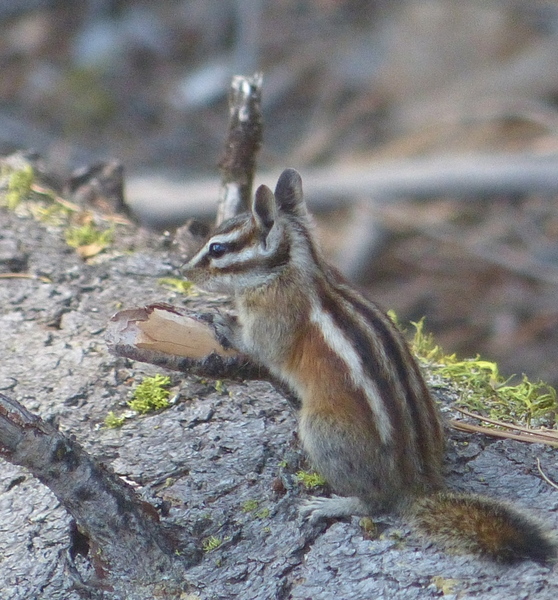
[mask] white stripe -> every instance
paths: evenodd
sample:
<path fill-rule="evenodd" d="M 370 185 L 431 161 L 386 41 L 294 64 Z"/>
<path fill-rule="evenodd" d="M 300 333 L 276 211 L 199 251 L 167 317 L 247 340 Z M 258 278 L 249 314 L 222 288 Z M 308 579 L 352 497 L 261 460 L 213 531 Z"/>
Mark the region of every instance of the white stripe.
<path fill-rule="evenodd" d="M 223 268 L 233 264 L 241 264 L 247 262 L 261 254 L 256 246 L 249 246 L 239 251 L 235 252 L 226 253 L 220 258 L 216 258 L 212 259 L 212 264 L 217 268 Z"/>
<path fill-rule="evenodd" d="M 384 407 L 383 401 L 375 383 L 365 374 L 361 359 L 349 340 L 328 314 L 320 307 L 314 305 L 311 312 L 310 319 L 320 330 L 326 343 L 333 351 L 346 365 L 352 381 L 355 387 L 362 389 L 372 410 L 381 440 L 385 443 L 390 441 L 392 437 L 392 428 L 387 411 Z"/>
<path fill-rule="evenodd" d="M 224 234 L 218 234 L 212 237 L 207 243 L 205 247 L 208 248 L 211 243 L 226 243 L 235 241 L 244 234 L 244 227 L 241 227 Z"/>

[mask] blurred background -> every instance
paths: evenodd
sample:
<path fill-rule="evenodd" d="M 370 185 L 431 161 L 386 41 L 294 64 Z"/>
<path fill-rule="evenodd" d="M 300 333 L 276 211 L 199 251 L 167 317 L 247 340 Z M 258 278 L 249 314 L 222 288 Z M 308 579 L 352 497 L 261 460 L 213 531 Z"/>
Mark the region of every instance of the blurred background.
<path fill-rule="evenodd" d="M 469 181 L 475 181 L 475 165 L 494 154 L 518 157 L 517 173 L 524 173 L 523 157 L 558 158 L 558 2 L 533 0 L 187 0 L 0 0 L 0 154 L 31 148 L 41 153 L 50 169 L 64 177 L 77 168 L 112 158 L 124 163 L 129 190 L 148 185 L 155 198 L 157 181 L 167 179 L 187 183 L 202 177 L 216 178 L 228 121 L 227 92 L 232 75 L 263 71 L 264 146 L 259 157 L 259 172 L 277 171 L 288 165 L 310 174 L 325 169 L 343 176 L 400 163 L 459 156 L 472 159 Z M 555 184 L 534 186 L 532 192 L 482 190 L 464 185 L 456 192 L 400 199 L 394 203 L 364 194 L 317 214 L 319 234 L 330 258 L 386 308 L 394 308 L 402 320 L 426 318 L 428 327 L 447 351 L 496 359 L 505 374 L 523 373 L 558 385 L 558 211 Z M 164 190 L 156 202 L 165 204 Z"/>

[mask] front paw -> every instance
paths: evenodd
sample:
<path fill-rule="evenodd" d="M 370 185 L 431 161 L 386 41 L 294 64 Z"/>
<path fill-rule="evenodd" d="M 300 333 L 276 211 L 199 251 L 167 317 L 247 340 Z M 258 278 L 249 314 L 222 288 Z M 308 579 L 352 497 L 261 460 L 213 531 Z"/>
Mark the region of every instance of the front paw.
<path fill-rule="evenodd" d="M 231 349 L 240 350 L 236 342 L 238 335 L 239 326 L 237 317 L 228 313 L 217 313 L 212 315 L 212 320 L 211 324 L 215 332 L 215 335 L 219 343 L 226 349 Z"/>

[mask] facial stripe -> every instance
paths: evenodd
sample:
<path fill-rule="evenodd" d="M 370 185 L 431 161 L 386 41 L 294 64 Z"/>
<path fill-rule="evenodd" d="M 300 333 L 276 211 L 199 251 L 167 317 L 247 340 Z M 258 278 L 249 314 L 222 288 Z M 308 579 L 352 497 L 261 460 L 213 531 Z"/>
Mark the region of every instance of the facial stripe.
<path fill-rule="evenodd" d="M 226 245 L 228 249 L 227 253 L 237 252 L 253 244 L 255 240 L 255 235 L 253 230 L 247 229 L 237 231 L 224 235 L 215 235 L 206 243 L 205 248 L 208 250 L 212 243 L 218 243 Z"/>
<path fill-rule="evenodd" d="M 259 239 L 253 231 L 234 241 L 226 242 L 229 247 L 228 251 L 221 257 L 210 259 L 212 267 L 222 272 L 237 272 L 244 271 L 249 272 L 252 268 L 261 271 L 263 268 L 272 269 L 285 265 L 290 261 L 290 244 L 288 239 L 284 235 L 278 240 L 280 244 L 275 248 L 268 248 L 264 249 Z M 208 244 L 208 248 L 212 243 L 223 241 L 219 239 L 213 238 Z"/>
<path fill-rule="evenodd" d="M 267 257 L 255 256 L 254 258 L 241 262 L 235 260 L 225 265 L 219 264 L 215 264 L 215 268 L 218 269 L 219 274 L 245 273 L 249 277 L 250 272 L 257 274 L 259 278 L 263 272 L 268 272 L 270 277 L 274 277 L 272 271 L 277 268 L 286 265 L 289 261 L 289 257 L 288 253 L 277 253 Z"/>
<path fill-rule="evenodd" d="M 225 269 L 230 266 L 239 266 L 243 268 L 257 257 L 258 253 L 258 248 L 253 245 L 242 247 L 236 250 L 232 248 L 219 258 L 212 259 L 212 263 L 213 267 L 220 270 Z"/>
<path fill-rule="evenodd" d="M 224 235 L 230 233 L 236 234 L 238 232 L 242 232 L 247 225 L 249 229 L 252 222 L 252 216 L 248 213 L 244 213 L 242 214 L 231 218 L 223 222 L 213 233 L 214 236 L 219 235 Z"/>
<path fill-rule="evenodd" d="M 194 256 L 190 260 L 187 264 L 188 267 L 205 267 L 216 260 L 209 255 L 209 249 L 212 243 L 222 243 L 228 245 L 228 250 L 225 256 L 229 256 L 230 253 L 236 252 L 241 248 L 247 245 L 253 236 L 253 232 L 246 228 L 242 228 L 226 233 L 220 233 L 214 234 Z"/>

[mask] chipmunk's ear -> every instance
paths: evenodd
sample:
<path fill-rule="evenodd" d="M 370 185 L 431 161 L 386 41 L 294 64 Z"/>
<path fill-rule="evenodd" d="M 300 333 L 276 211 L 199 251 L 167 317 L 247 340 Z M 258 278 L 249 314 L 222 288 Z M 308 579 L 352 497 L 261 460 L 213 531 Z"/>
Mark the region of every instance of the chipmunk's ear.
<path fill-rule="evenodd" d="M 302 181 L 298 172 L 294 169 L 285 169 L 279 178 L 275 190 L 275 197 L 281 211 L 298 216 L 302 216 L 306 215 L 306 206 L 304 200 L 302 188 Z"/>
<path fill-rule="evenodd" d="M 257 190 L 252 205 L 252 214 L 258 225 L 266 234 L 273 226 L 277 218 L 277 205 L 275 197 L 272 191 L 266 185 L 260 185 Z"/>

